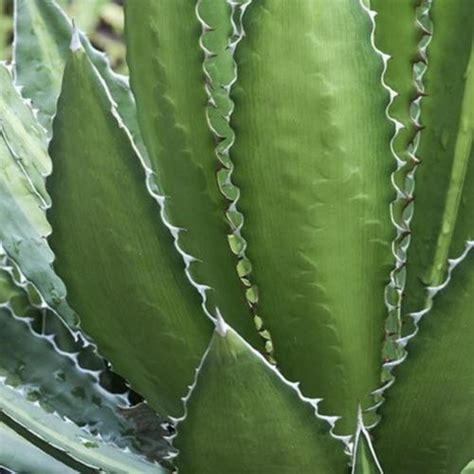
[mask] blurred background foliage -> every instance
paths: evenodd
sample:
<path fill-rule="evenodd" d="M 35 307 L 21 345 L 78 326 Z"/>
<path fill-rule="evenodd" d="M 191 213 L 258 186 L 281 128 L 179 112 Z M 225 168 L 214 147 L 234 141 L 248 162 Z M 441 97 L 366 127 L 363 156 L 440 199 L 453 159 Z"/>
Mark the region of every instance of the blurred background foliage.
<path fill-rule="evenodd" d="M 56 0 L 59 5 L 74 19 L 79 28 L 87 34 L 96 48 L 106 52 L 114 69 L 118 72 L 124 74 L 128 73 L 125 57 L 125 45 L 123 39 L 124 22 L 122 0 Z M 13 36 L 13 0 L 0 0 L 0 59 L 10 61 Z"/>

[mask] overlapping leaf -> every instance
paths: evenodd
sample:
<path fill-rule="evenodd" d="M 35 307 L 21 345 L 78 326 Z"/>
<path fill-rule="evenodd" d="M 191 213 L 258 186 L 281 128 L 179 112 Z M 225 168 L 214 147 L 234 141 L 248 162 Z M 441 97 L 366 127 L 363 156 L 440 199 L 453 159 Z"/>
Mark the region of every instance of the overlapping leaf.
<path fill-rule="evenodd" d="M 380 80 L 383 64 L 371 43 L 372 25 L 368 14 L 359 2 L 345 0 L 335 3 L 324 1 L 276 2 L 257 0 L 251 3 L 244 18 L 245 37 L 237 48 L 238 80 L 234 88 L 235 110 L 231 124 L 236 131 L 236 141 L 231 151 L 236 185 L 241 189 L 239 207 L 244 216 L 243 236 L 248 241 L 248 255 L 254 269 L 252 276 L 259 289 L 259 310 L 273 338 L 276 360 L 287 379 L 300 381 L 304 395 L 324 397 L 322 413 L 344 415 L 339 429 L 353 434 L 359 400 L 367 409 L 369 393 L 379 384 L 381 346 L 385 313 L 384 290 L 392 264 L 391 243 L 394 233 L 389 214 L 389 203 L 395 197 L 389 178 L 395 162 L 388 146 L 394 131 L 384 113 L 390 98 Z"/>
<path fill-rule="evenodd" d="M 209 474 L 251 474 L 255 473 L 268 474 L 275 472 L 289 474 L 297 472 L 302 474 L 319 472 L 329 474 L 344 472 L 346 462 L 342 444 L 329 436 L 329 423 L 316 417 L 314 404 L 302 399 L 297 390 L 292 386 L 233 330 L 224 326 L 216 331 L 198 373 L 195 385 L 188 397 L 186 418 L 178 424 L 177 446 L 179 450 L 177 461 L 180 474 L 204 473 Z"/>
<path fill-rule="evenodd" d="M 460 471 L 474 455 L 474 413 L 472 409 L 474 402 L 474 378 L 472 367 L 474 356 L 474 319 L 471 314 L 474 301 L 474 252 L 471 251 L 453 272 L 452 279 L 435 299 L 433 309 L 421 320 L 419 332 L 410 344 L 407 358 L 395 372 L 395 383 L 385 394 L 386 400 L 381 409 L 382 421 L 375 431 L 375 445 L 383 467 L 390 474 L 424 472 L 432 474 L 450 474 Z"/>
<path fill-rule="evenodd" d="M 92 472 L 100 470 L 107 472 L 121 473 L 125 474 L 166 473 L 167 471 L 156 464 L 149 463 L 139 457 L 103 442 L 70 422 L 64 421 L 57 416 L 47 412 L 38 406 L 24 399 L 22 394 L 6 386 L 0 382 L 0 419 L 11 428 L 31 442 L 43 446 L 50 446 L 49 452 L 51 456 L 58 456 L 66 466 L 71 465 L 81 472 Z M 68 472 L 68 468 L 64 467 L 64 472 Z M 40 456 L 37 461 L 43 461 Z"/>
<path fill-rule="evenodd" d="M 140 125 L 161 192 L 169 198 L 165 202 L 166 214 L 173 225 L 185 230 L 179 234 L 180 247 L 196 259 L 190 262 L 189 271 L 195 281 L 211 288 L 206 294 L 206 307 L 213 315 L 217 307 L 240 333 L 256 347 L 263 345 L 258 335 L 236 269 L 237 259 L 232 253 L 226 236 L 231 232 L 225 218 L 228 202 L 219 189 L 216 173 L 222 166 L 215 154 L 215 140 L 207 124 L 205 103 L 208 99 L 204 86 L 206 80 L 203 69 L 204 54 L 199 45 L 201 25 L 193 7 L 185 0 L 168 0 L 161 2 L 146 0 L 139 2 L 127 2 L 125 6 L 128 53 L 132 88 L 136 98 Z M 227 9 L 217 8 L 218 15 L 225 15 Z M 230 18 L 220 20 L 230 24 Z M 218 0 L 222 8 L 224 0 Z"/>
<path fill-rule="evenodd" d="M 56 110 L 56 103 L 60 93 L 62 77 L 68 54 L 70 40 L 72 32 L 72 25 L 70 20 L 59 7 L 54 0 L 15 0 L 15 32 L 14 65 L 16 84 L 22 87 L 22 93 L 24 97 L 31 99 L 38 112 L 39 121 L 47 130 L 50 137 L 52 120 Z M 81 42 L 91 60 L 106 83 L 117 106 L 118 113 L 128 128 L 136 145 L 143 157 L 147 160 L 147 154 L 143 144 L 138 126 L 134 101 L 129 88 L 127 79 L 113 72 L 104 54 L 93 48 L 88 39 L 81 34 Z"/>
<path fill-rule="evenodd" d="M 472 162 L 472 139 L 474 127 L 474 64 L 472 48 L 474 21 L 474 4 L 468 0 L 454 2 L 447 0 L 436 0 L 432 5 L 430 15 L 433 26 L 433 37 L 427 48 L 428 68 L 423 80 L 426 96 L 421 103 L 421 123 L 424 128 L 421 134 L 417 155 L 421 162 L 417 169 L 415 177 L 415 203 L 410 246 L 408 252 L 407 282 L 404 303 L 405 312 L 418 311 L 424 307 L 426 298 L 425 287 L 438 285 L 446 278 L 446 260 L 460 254 L 466 240 L 472 238 L 474 221 L 472 196 L 474 173 Z"/>
<path fill-rule="evenodd" d="M 81 326 L 96 342 L 100 352 L 112 362 L 115 370 L 129 381 L 161 415 L 181 413 L 182 407 L 180 399 L 192 379 L 195 368 L 207 345 L 210 332 L 209 322 L 201 310 L 199 296 L 186 278 L 181 257 L 176 250 L 171 234 L 161 220 L 159 205 L 146 187 L 145 173 L 124 129 L 120 128 L 115 118 L 110 100 L 98 76 L 83 50 L 72 52 L 66 68 L 49 150 L 53 161 L 53 173 L 46 183 L 54 204 L 47 214 L 53 228 L 50 243 L 56 255 L 55 268 L 64 279 L 68 288 L 68 299 L 80 316 Z"/>

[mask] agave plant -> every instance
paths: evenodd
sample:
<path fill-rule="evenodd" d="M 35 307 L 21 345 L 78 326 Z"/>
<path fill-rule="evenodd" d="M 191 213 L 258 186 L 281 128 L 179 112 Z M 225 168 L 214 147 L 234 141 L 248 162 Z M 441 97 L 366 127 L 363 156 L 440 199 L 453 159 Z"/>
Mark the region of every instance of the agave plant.
<path fill-rule="evenodd" d="M 474 2 L 470 0 L 128 0 L 124 6 L 129 80 L 112 72 L 106 58 L 76 29 L 53 0 L 15 0 L 14 66 L 0 66 L 0 341 L 0 466 L 14 472 L 213 473 L 431 474 L 471 472 L 474 458 L 474 266 L 472 141 L 474 130 Z"/>

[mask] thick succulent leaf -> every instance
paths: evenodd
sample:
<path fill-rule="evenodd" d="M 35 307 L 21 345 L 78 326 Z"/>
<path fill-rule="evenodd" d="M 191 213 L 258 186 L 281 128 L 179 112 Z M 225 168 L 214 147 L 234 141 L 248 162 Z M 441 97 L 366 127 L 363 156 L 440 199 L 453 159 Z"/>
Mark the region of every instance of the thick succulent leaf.
<path fill-rule="evenodd" d="M 199 295 L 187 280 L 182 259 L 175 248 L 172 236 L 161 220 L 159 205 L 145 185 L 145 173 L 124 129 L 119 127 L 112 110 L 112 105 L 100 80 L 84 52 L 80 49 L 72 52 L 66 67 L 50 149 L 54 171 L 46 183 L 54 204 L 47 214 L 53 228 L 50 243 L 57 257 L 54 266 L 67 284 L 69 301 L 80 316 L 81 327 L 97 343 L 99 350 L 113 365 L 116 372 L 123 376 L 161 414 L 176 414 L 182 411 L 181 397 L 192 380 L 194 369 L 207 346 L 210 334 L 210 323 L 201 310 Z"/>
<path fill-rule="evenodd" d="M 351 474 L 383 474 L 382 469 L 375 453 L 370 435 L 364 425 L 361 414 L 359 414 L 358 427 L 355 437 Z"/>
<path fill-rule="evenodd" d="M 20 213 L 31 221 L 31 225 L 38 233 L 47 234 L 50 229 L 40 205 L 47 200 L 43 182 L 44 175 L 50 171 L 51 166 L 47 151 L 46 139 L 44 132 L 38 124 L 31 109 L 23 101 L 14 86 L 9 71 L 4 65 L 0 64 L 0 116 L 1 120 L 0 139 L 0 163 L 2 186 L 7 194 L 12 196 L 20 208 Z M 1 241 L 5 241 L 6 231 L 2 231 Z M 42 198 L 35 193 L 35 189 L 42 192 Z M 2 218 L 2 223 L 6 220 Z"/>
<path fill-rule="evenodd" d="M 27 473 L 30 472 L 42 472 L 50 474 L 68 474 L 78 472 L 70 468 L 41 450 L 23 438 L 5 424 L 0 423 L 0 468 L 7 468 L 17 472 Z"/>
<path fill-rule="evenodd" d="M 60 451 L 66 457 L 70 458 L 72 463 L 78 461 L 97 470 L 101 469 L 107 472 L 121 473 L 125 474 L 166 473 L 167 471 L 157 464 L 152 464 L 133 454 L 122 450 L 112 445 L 107 444 L 78 427 L 71 422 L 64 421 L 56 415 L 47 412 L 37 405 L 24 399 L 20 393 L 0 383 L 0 413 L 4 422 L 9 424 L 10 428 L 22 426 L 23 430 L 15 430 L 32 442 L 45 442 L 52 447 L 52 451 Z M 62 462 L 68 462 L 61 455 Z"/>
<path fill-rule="evenodd" d="M 0 63 L 0 103 L 1 131 L 2 137 L 8 146 L 19 167 L 27 175 L 34 190 L 39 194 L 38 198 L 45 204 L 50 203 L 44 185 L 44 179 L 51 169 L 51 162 L 48 155 L 46 134 L 43 128 L 38 124 L 33 110 L 23 101 L 14 85 L 9 71 L 6 66 Z"/>
<path fill-rule="evenodd" d="M 102 438 L 124 448 L 145 451 L 151 456 L 162 458 L 169 445 L 163 438 L 165 433 L 161 427 L 162 419 L 150 413 L 150 408 L 146 418 L 150 426 L 146 432 L 129 416 L 124 415 L 130 410 L 127 398 L 123 395 L 110 393 L 101 384 L 105 370 L 104 362 L 96 355 L 89 350 L 92 346 L 83 347 L 66 328 L 53 314 L 30 306 L 26 292 L 15 284 L 12 278 L 6 270 L 0 269 L 0 375 L 5 378 L 5 383 L 23 391 L 30 400 L 37 401 L 45 410 L 55 412 L 62 417 L 70 420 L 80 426 L 85 426 L 93 434 L 100 434 Z M 147 432 L 154 426 L 155 439 L 151 438 Z M 54 322 L 54 334 L 47 331 Z"/>
<path fill-rule="evenodd" d="M 451 282 L 435 297 L 433 309 L 421 320 L 419 332 L 409 346 L 407 358 L 395 372 L 395 383 L 385 393 L 386 400 L 381 409 L 382 421 L 375 431 L 375 446 L 383 467 L 389 474 L 425 472 L 432 474 L 452 474 L 460 471 L 474 455 L 474 374 L 471 367 L 474 356 L 474 321 L 472 310 L 474 303 L 474 253 L 472 250 L 453 272 Z"/>
<path fill-rule="evenodd" d="M 43 182 L 44 173 L 51 171 L 51 164 L 47 151 L 46 134 L 38 125 L 31 109 L 23 101 L 14 87 L 9 73 L 5 66 L 0 65 L 0 116 L 1 120 L 0 143 L 0 223 L 0 239 L 3 248 L 20 267 L 26 278 L 34 283 L 48 303 L 56 308 L 66 322 L 73 324 L 75 320 L 75 316 L 64 300 L 59 300 L 66 294 L 64 285 L 51 268 L 53 255 L 44 238 L 52 231 L 44 213 L 44 207 L 49 201 Z"/>
<path fill-rule="evenodd" d="M 178 425 L 176 444 L 179 451 L 177 465 L 181 474 L 210 474 L 279 473 L 292 474 L 297 472 L 301 474 L 319 472 L 327 474 L 344 472 L 347 460 L 343 452 L 343 445 L 329 435 L 329 424 L 317 417 L 315 405 L 302 398 L 296 387 L 288 383 L 265 359 L 224 323 L 220 330 L 216 331 L 201 365 L 194 385 L 186 401 L 186 416 Z"/>
<path fill-rule="evenodd" d="M 452 1 L 448 0 L 437 0 L 432 4 L 430 15 L 433 26 L 433 37 L 427 48 L 428 68 L 423 80 L 426 95 L 421 102 L 421 114 L 422 130 L 417 155 L 421 162 L 417 169 L 415 177 L 415 203 L 413 219 L 411 225 L 412 233 L 408 256 L 406 295 L 404 299 L 405 312 L 417 311 L 425 307 L 425 286 L 437 286 L 445 279 L 447 258 L 461 254 L 465 239 L 473 238 L 474 208 L 474 169 L 472 157 L 472 138 L 474 127 L 474 61 L 472 47 L 474 24 L 474 3 L 469 0 Z"/>
<path fill-rule="evenodd" d="M 214 315 L 217 306 L 239 333 L 257 347 L 262 344 L 255 327 L 236 268 L 237 258 L 230 249 L 227 236 L 231 231 L 224 217 L 229 203 L 219 189 L 216 173 L 222 165 L 216 155 L 214 138 L 207 124 L 205 104 L 207 100 L 203 67 L 204 54 L 200 47 L 201 25 L 196 15 L 194 3 L 183 0 L 167 0 L 163 1 L 146 0 L 138 2 L 127 2 L 125 7 L 128 54 L 132 89 L 136 98 L 139 121 L 161 192 L 170 199 L 165 200 L 166 214 L 173 225 L 186 230 L 179 234 L 179 243 L 182 249 L 196 259 L 189 264 L 189 272 L 197 283 L 212 287 L 206 294 L 206 308 Z M 215 10 L 218 18 L 224 22 L 224 15 L 219 16 L 224 9 L 220 8 Z M 221 8 L 224 0 L 217 0 Z"/>
<path fill-rule="evenodd" d="M 56 104 L 61 88 L 61 82 L 67 58 L 72 29 L 71 22 L 59 7 L 54 0 L 15 0 L 15 17 L 14 60 L 15 79 L 17 84 L 22 87 L 22 93 L 24 97 L 31 99 L 35 107 L 39 110 L 38 117 L 40 122 L 48 131 L 51 136 L 52 119 L 56 110 Z M 130 91 L 127 79 L 113 72 L 104 54 L 94 49 L 88 39 L 81 33 L 81 42 L 89 57 L 106 83 L 117 106 L 117 111 L 129 130 L 137 147 L 144 158 L 147 159 L 147 154 L 141 138 L 136 115 L 135 103 Z"/>
<path fill-rule="evenodd" d="M 236 140 L 231 152 L 235 167 L 233 175 L 242 194 L 238 205 L 244 216 L 243 236 L 248 241 L 248 256 L 254 267 L 252 275 L 259 289 L 259 310 L 273 338 L 276 359 L 284 375 L 292 381 L 300 381 L 304 395 L 323 397 L 322 413 L 345 416 L 339 427 L 347 433 L 354 433 L 358 402 L 367 408 L 369 394 L 379 383 L 381 348 L 385 313 L 384 290 L 393 260 L 390 246 L 394 233 L 389 214 L 389 205 L 394 196 L 389 176 L 395 162 L 388 145 L 394 131 L 384 112 L 390 97 L 380 81 L 383 63 L 371 44 L 371 22 L 367 11 L 356 1 L 340 0 L 335 8 L 333 2 L 306 0 L 295 2 L 252 1 L 244 18 L 245 35 L 236 52 L 239 78 L 234 88 L 235 111 L 231 123 L 236 131 Z"/>
<path fill-rule="evenodd" d="M 95 434 L 100 433 L 104 439 L 122 446 L 134 447 L 133 426 L 119 413 L 118 406 L 127 402 L 124 398 L 107 392 L 100 386 L 97 375 L 80 367 L 74 355 L 60 352 L 50 338 L 33 333 L 28 320 L 16 317 L 4 306 L 0 311 L 0 374 L 6 377 L 7 384 L 24 390 L 30 400 L 38 401 L 47 411 L 54 411 L 81 426 L 87 426 L 89 430 Z"/>
<path fill-rule="evenodd" d="M 63 283 L 50 267 L 54 257 L 44 238 L 50 233 L 50 228 L 37 195 L 32 192 L 28 179 L 19 166 L 6 141 L 0 138 L 0 211 L 0 240 L 3 248 L 8 254 L 21 268 L 22 272 L 28 280 L 32 281 L 49 304 L 54 307 L 64 320 L 71 324 L 76 323 L 76 318 L 73 312 L 64 299 L 66 292 Z"/>

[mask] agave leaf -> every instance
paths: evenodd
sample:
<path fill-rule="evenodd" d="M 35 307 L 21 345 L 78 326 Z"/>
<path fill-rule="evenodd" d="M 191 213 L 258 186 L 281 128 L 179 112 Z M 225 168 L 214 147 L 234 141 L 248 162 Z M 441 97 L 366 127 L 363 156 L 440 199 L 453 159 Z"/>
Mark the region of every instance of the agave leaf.
<path fill-rule="evenodd" d="M 460 471 L 474 455 L 474 375 L 472 369 L 472 362 L 474 358 L 474 320 L 472 316 L 472 308 L 474 304 L 474 253 L 472 250 L 467 256 L 451 263 L 451 268 L 456 264 L 450 283 L 435 297 L 433 309 L 421 320 L 419 332 L 409 346 L 407 358 L 394 372 L 396 382 L 384 393 L 386 400 L 381 409 L 382 419 L 380 425 L 374 431 L 376 449 L 385 470 L 390 474 L 424 472 L 432 474 L 451 474 Z"/>
<path fill-rule="evenodd" d="M 437 286 L 446 278 L 446 259 L 460 254 L 466 239 L 472 238 L 474 218 L 473 211 L 474 169 L 472 157 L 472 138 L 474 127 L 474 62 L 472 45 L 474 25 L 474 3 L 468 0 L 454 2 L 447 0 L 438 0 L 432 3 L 430 14 L 433 25 L 433 37 L 427 48 L 428 68 L 423 79 L 427 96 L 421 102 L 422 131 L 416 157 L 421 161 L 416 172 L 414 217 L 411 224 L 412 233 L 410 246 L 408 250 L 408 265 L 406 293 L 403 304 L 405 312 L 419 311 L 426 306 L 425 286 Z"/>
<path fill-rule="evenodd" d="M 54 306 L 56 310 L 67 323 L 72 325 L 77 321 L 73 312 L 64 299 L 66 292 L 63 283 L 50 267 L 54 257 L 44 238 L 50 233 L 50 227 L 45 217 L 44 209 L 41 208 L 41 201 L 32 189 L 29 179 L 13 154 L 12 148 L 2 135 L 0 139 L 0 220 L 2 224 L 0 228 L 0 240 L 2 247 L 15 262 L 21 267 L 21 271 L 28 280 L 32 281 L 48 303 Z M 34 156 L 34 153 L 24 155 L 29 157 Z"/>
<path fill-rule="evenodd" d="M 351 474 L 384 474 L 374 450 L 370 436 L 364 424 L 361 413 L 359 413 L 358 427 L 355 435 Z"/>
<path fill-rule="evenodd" d="M 45 453 L 35 446 L 27 441 L 6 425 L 0 422 L 0 437 L 1 441 L 0 452 L 0 467 L 12 469 L 15 472 L 46 472 L 49 474 L 65 474 L 76 473 L 77 471 L 65 465 L 59 461 Z"/>
<path fill-rule="evenodd" d="M 53 452 L 59 451 L 64 455 L 60 457 L 65 462 L 65 458 L 70 458 L 71 462 L 78 461 L 84 465 L 109 472 L 129 474 L 166 473 L 167 471 L 157 464 L 152 464 L 133 454 L 122 450 L 112 445 L 107 444 L 78 427 L 71 422 L 64 421 L 58 416 L 48 413 L 38 406 L 24 399 L 20 393 L 0 383 L 0 411 L 3 416 L 2 420 L 31 442 L 35 443 L 39 440 L 51 445 Z"/>
<path fill-rule="evenodd" d="M 106 369 L 104 362 L 90 350 L 92 346 L 82 346 L 67 329 L 52 313 L 31 307 L 25 290 L 16 285 L 8 271 L 0 268 L 0 373 L 5 379 L 5 383 L 23 391 L 29 399 L 39 402 L 43 408 L 88 429 L 93 434 L 100 434 L 103 439 L 114 443 L 119 446 L 148 452 L 152 456 L 163 456 L 168 444 L 163 440 L 164 432 L 159 436 L 162 421 L 156 416 L 147 415 L 150 425 L 156 425 L 154 433 L 158 435 L 153 439 L 132 420 L 124 414 L 129 405 L 126 395 L 109 393 L 101 384 L 101 379 Z M 47 332 L 52 320 L 54 321 L 54 335 Z M 40 333 L 33 327 L 39 326 Z"/>
<path fill-rule="evenodd" d="M 383 354 L 386 360 L 398 359 L 402 351 L 396 342 L 402 332 L 401 303 L 406 276 L 406 256 L 410 230 L 410 220 L 413 210 L 413 176 L 418 162 L 415 155 L 419 126 L 418 120 L 419 102 L 422 95 L 422 78 L 424 54 L 429 31 L 426 29 L 425 20 L 427 16 L 428 0 L 373 0 L 370 5 L 377 14 L 375 18 L 375 44 L 388 58 L 383 78 L 384 82 L 392 89 L 392 99 L 388 111 L 390 115 L 397 123 L 397 132 L 393 138 L 391 145 L 397 160 L 397 167 L 392 176 L 392 181 L 397 190 L 397 198 L 391 205 L 391 214 L 397 229 L 397 236 L 393 243 L 393 249 L 396 256 L 396 264 L 391 274 L 391 288 L 386 294 L 390 309 L 385 326 L 386 336 Z"/>
<path fill-rule="evenodd" d="M 44 186 L 44 174 L 50 171 L 51 164 L 47 151 L 47 142 L 45 132 L 38 124 L 31 109 L 22 99 L 14 87 L 8 70 L 4 65 L 0 66 L 0 214 L 0 240 L 2 247 L 15 262 L 21 266 L 21 271 L 27 279 L 34 282 L 46 301 L 58 311 L 64 320 L 71 324 L 75 324 L 75 315 L 64 300 L 65 288 L 63 283 L 52 270 L 51 263 L 54 257 L 44 238 L 52 231 L 45 217 L 44 208 L 50 201 Z"/>
<path fill-rule="evenodd" d="M 60 353 L 50 337 L 35 334 L 27 319 L 15 317 L 5 306 L 0 311 L 0 373 L 6 377 L 6 383 L 18 389 L 22 389 L 30 400 L 38 401 L 45 410 L 57 412 L 61 416 L 71 420 L 80 426 L 86 426 L 92 433 L 101 435 L 106 441 L 110 441 L 120 446 L 138 449 L 139 445 L 133 432 L 133 426 L 120 413 L 118 407 L 127 403 L 126 398 L 109 393 L 99 385 L 98 374 L 80 367 L 77 361 L 77 354 Z"/>
<path fill-rule="evenodd" d="M 216 174 L 222 166 L 215 154 L 216 145 L 206 119 L 206 105 L 205 77 L 203 69 L 204 54 L 200 47 L 201 26 L 195 11 L 195 5 L 185 0 L 168 0 L 160 2 L 146 0 L 139 2 L 127 2 L 125 7 L 127 46 L 132 88 L 137 102 L 138 117 L 160 190 L 169 198 L 165 202 L 166 214 L 173 225 L 186 230 L 179 234 L 179 243 L 182 249 L 196 259 L 189 264 L 189 272 L 197 283 L 212 287 L 206 294 L 206 308 L 213 314 L 217 307 L 244 337 L 257 347 L 262 345 L 254 324 L 236 268 L 238 258 L 230 251 L 227 236 L 231 231 L 224 218 L 229 204 L 219 188 Z M 226 18 L 225 0 L 217 0 L 216 14 L 218 21 L 230 24 L 230 12 Z"/>
<path fill-rule="evenodd" d="M 0 124 L 2 137 L 17 162 L 17 166 L 28 176 L 32 189 L 38 193 L 40 201 L 46 205 L 50 202 L 45 190 L 44 181 L 45 176 L 51 172 L 51 163 L 47 151 L 47 140 L 45 131 L 37 122 L 33 110 L 24 103 L 14 85 L 9 71 L 6 66 L 0 63 L 0 114 L 1 120 Z"/>
<path fill-rule="evenodd" d="M 71 52 L 65 71 L 63 85 L 53 126 L 54 132 L 49 151 L 53 162 L 53 173 L 46 183 L 54 204 L 47 214 L 53 228 L 50 243 L 57 257 L 54 266 L 67 284 L 69 301 L 80 316 L 82 329 L 97 343 L 100 352 L 113 364 L 115 371 L 124 377 L 161 414 L 176 414 L 182 411 L 181 397 L 192 380 L 194 369 L 207 346 L 210 333 L 210 322 L 202 312 L 199 295 L 187 280 L 182 259 L 175 248 L 172 236 L 161 220 L 159 206 L 146 185 L 145 173 L 124 129 L 117 122 L 111 102 L 99 77 L 83 50 L 79 48 Z"/>
<path fill-rule="evenodd" d="M 39 121 L 47 130 L 51 137 L 52 119 L 56 110 L 56 104 L 61 88 L 61 82 L 67 58 L 72 30 L 72 23 L 54 0 L 15 0 L 15 11 L 14 66 L 16 83 L 21 86 L 23 96 L 30 99 L 38 110 Z M 89 57 L 106 83 L 117 106 L 117 111 L 129 130 L 138 149 L 145 160 L 147 160 L 147 154 L 141 138 L 136 115 L 135 104 L 126 78 L 113 72 L 104 54 L 93 47 L 85 35 L 81 34 L 81 42 Z"/>
<path fill-rule="evenodd" d="M 289 383 L 256 351 L 235 332 L 221 321 L 198 371 L 197 377 L 186 402 L 186 416 L 179 422 L 176 444 L 179 451 L 177 465 L 180 473 L 189 474 L 198 472 L 239 474 L 256 473 L 266 474 L 275 472 L 288 474 L 324 472 L 328 474 L 345 472 L 346 461 L 342 444 L 329 435 L 329 424 L 316 416 L 316 404 L 303 399 L 297 388 Z"/>
<path fill-rule="evenodd" d="M 231 153 L 235 166 L 233 177 L 242 194 L 238 205 L 244 216 L 243 236 L 248 241 L 248 256 L 254 268 L 252 275 L 259 289 L 259 311 L 275 342 L 275 356 L 284 375 L 291 381 L 300 381 L 304 395 L 323 397 L 322 413 L 345 416 L 338 428 L 347 434 L 355 432 L 355 421 L 359 400 L 367 408 L 370 403 L 368 395 L 379 383 L 381 346 L 385 313 L 384 290 L 393 261 L 390 245 L 395 233 L 389 217 L 389 203 L 395 197 L 389 178 L 395 163 L 388 144 L 394 131 L 384 113 L 390 96 L 379 81 L 384 65 L 371 44 L 371 21 L 363 6 L 352 0 L 339 1 L 335 9 L 332 2 L 308 0 L 295 3 L 258 0 L 251 3 L 244 18 L 245 35 L 236 52 L 239 78 L 234 88 L 235 110 L 231 124 L 238 133 Z"/>

